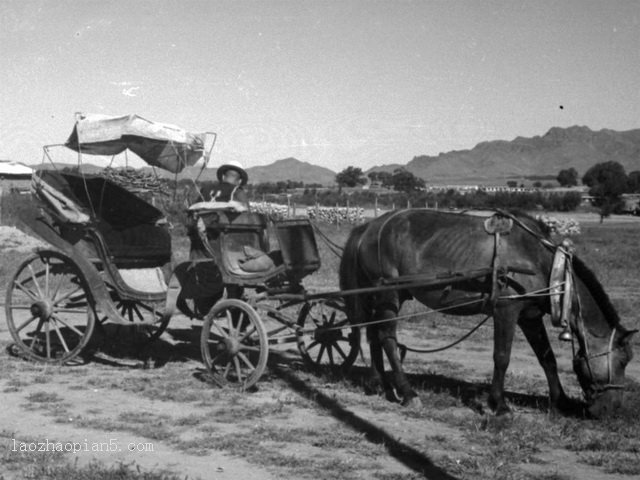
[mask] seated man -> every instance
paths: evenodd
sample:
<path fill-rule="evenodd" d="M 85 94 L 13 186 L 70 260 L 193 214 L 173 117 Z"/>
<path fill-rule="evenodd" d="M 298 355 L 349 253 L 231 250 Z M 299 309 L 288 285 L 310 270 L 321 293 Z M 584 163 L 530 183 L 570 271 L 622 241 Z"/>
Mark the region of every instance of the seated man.
<path fill-rule="evenodd" d="M 217 171 L 217 175 L 219 182 L 218 186 L 210 193 L 210 201 L 200 202 L 193 205 L 188 209 L 192 210 L 233 210 L 239 212 L 250 210 L 248 199 L 246 193 L 242 187 L 248 182 L 248 175 L 240 163 L 235 160 L 220 166 Z"/>

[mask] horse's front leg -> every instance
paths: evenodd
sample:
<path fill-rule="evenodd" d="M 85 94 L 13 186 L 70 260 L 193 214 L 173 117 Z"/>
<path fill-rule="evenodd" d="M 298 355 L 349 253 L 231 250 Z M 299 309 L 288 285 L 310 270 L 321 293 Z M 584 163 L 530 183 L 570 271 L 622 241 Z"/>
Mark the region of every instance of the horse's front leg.
<path fill-rule="evenodd" d="M 494 312 L 494 350 L 493 354 L 494 366 L 493 377 L 488 400 L 489 407 L 498 415 L 506 414 L 512 412 L 507 404 L 504 395 L 504 383 L 507 369 L 509 365 L 515 327 L 517 316 L 517 312 L 512 308 L 497 308 Z"/>
<path fill-rule="evenodd" d="M 393 382 L 402 400 L 402 406 L 420 407 L 421 403 L 417 394 L 411 387 L 403 369 L 399 353 L 396 335 L 396 312 L 392 310 L 384 310 L 380 318 L 390 320 L 382 324 L 378 329 L 378 336 L 384 350 L 389 361 L 393 376 Z"/>
<path fill-rule="evenodd" d="M 549 388 L 550 408 L 554 411 L 569 412 L 574 405 L 566 395 L 563 389 L 559 378 L 556 359 L 551 347 L 547 333 L 542 320 L 543 314 L 539 310 L 528 313 L 525 309 L 520 316 L 518 323 L 544 371 L 547 379 Z"/>

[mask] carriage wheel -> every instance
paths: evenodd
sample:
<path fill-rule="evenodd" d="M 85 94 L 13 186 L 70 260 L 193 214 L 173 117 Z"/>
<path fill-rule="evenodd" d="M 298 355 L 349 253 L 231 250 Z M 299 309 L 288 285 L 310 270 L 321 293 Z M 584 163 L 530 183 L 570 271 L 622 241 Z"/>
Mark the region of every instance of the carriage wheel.
<path fill-rule="evenodd" d="M 22 263 L 11 280 L 7 290 L 5 307 L 8 327 L 16 345 L 28 358 L 47 363 L 68 363 L 81 352 L 91 338 L 95 323 L 93 300 L 86 281 L 78 266 L 68 257 L 56 251 L 41 251 L 30 257 Z"/>
<path fill-rule="evenodd" d="M 159 338 L 166 329 L 170 320 L 170 316 L 163 313 L 165 308 L 165 300 L 158 301 L 125 300 L 120 298 L 115 290 L 111 289 L 111 298 L 117 309 L 124 319 L 129 321 L 129 324 L 121 325 L 127 328 L 136 328 L 136 339 L 137 343 L 150 343 Z M 106 317 L 100 321 L 99 325 L 104 325 L 110 318 Z M 115 332 L 120 333 L 117 327 Z"/>
<path fill-rule="evenodd" d="M 201 349 L 203 361 L 212 374 L 215 382 L 222 386 L 227 385 L 235 386 L 246 389 L 254 385 L 263 373 L 266 367 L 268 354 L 268 343 L 266 330 L 260 317 L 252 307 L 243 301 L 235 299 L 227 299 L 217 302 L 206 316 L 202 327 L 201 342 Z"/>
<path fill-rule="evenodd" d="M 348 370 L 356 360 L 360 347 L 360 329 L 353 327 L 349 328 L 349 322 L 344 310 L 342 302 L 335 300 L 305 303 L 301 309 L 298 318 L 298 326 L 302 328 L 297 333 L 298 348 L 304 361 L 314 367 L 320 367 L 327 366 L 334 369 Z M 314 328 L 313 332 L 309 332 L 310 328 Z"/>

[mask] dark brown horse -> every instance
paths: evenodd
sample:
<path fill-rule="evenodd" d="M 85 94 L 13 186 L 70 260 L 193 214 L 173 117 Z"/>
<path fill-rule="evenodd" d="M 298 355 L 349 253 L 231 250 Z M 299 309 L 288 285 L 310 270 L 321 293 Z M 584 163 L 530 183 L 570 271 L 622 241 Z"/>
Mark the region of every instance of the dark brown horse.
<path fill-rule="evenodd" d="M 510 411 L 504 396 L 504 379 L 509 364 L 516 323 L 520 327 L 535 353 L 547 377 L 552 409 L 569 410 L 571 403 L 565 394 L 559 380 L 556 362 L 542 318 L 550 312 L 550 296 L 534 292 L 547 292 L 554 254 L 554 246 L 544 225 L 528 215 L 503 212 L 498 218 L 506 219 L 510 229 L 497 236 L 485 226 L 486 217 L 421 209 L 390 212 L 353 230 L 346 244 L 340 268 L 341 290 L 373 287 L 400 279 L 399 288 L 346 296 L 347 312 L 352 323 L 395 318 L 404 300 L 414 298 L 432 309 L 448 308 L 445 313 L 459 315 L 485 314 L 494 316 L 494 369 L 488 404 L 498 415 Z M 575 287 L 573 310 L 578 313 L 571 317 L 570 326 L 574 343 L 574 370 L 583 389 L 590 414 L 599 416 L 618 407 L 621 403 L 625 368 L 632 356 L 629 340 L 634 332 L 625 329 L 601 285 L 581 260 L 573 256 L 571 264 Z M 374 374 L 381 380 L 384 376 L 383 349 L 393 370 L 393 381 L 405 404 L 420 403 L 402 369 L 396 337 L 396 320 L 369 324 L 367 328 Z M 403 279 L 448 278 L 458 280 L 429 286 L 424 283 L 401 284 Z M 480 273 L 474 276 L 459 275 L 474 271 Z"/>

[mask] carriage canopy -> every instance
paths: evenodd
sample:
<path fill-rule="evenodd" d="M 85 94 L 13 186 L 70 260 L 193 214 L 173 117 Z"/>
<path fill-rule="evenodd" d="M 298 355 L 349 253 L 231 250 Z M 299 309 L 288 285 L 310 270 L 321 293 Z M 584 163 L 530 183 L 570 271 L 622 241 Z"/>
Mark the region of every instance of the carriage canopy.
<path fill-rule="evenodd" d="M 205 142 L 207 133 L 191 133 L 174 125 L 152 122 L 134 114 L 122 116 L 109 116 L 98 114 L 78 114 L 76 125 L 65 145 L 70 149 L 83 153 L 95 155 L 116 155 L 128 150 L 134 153 L 150 165 L 175 173 L 182 171 L 186 167 L 195 165 L 205 154 Z"/>

